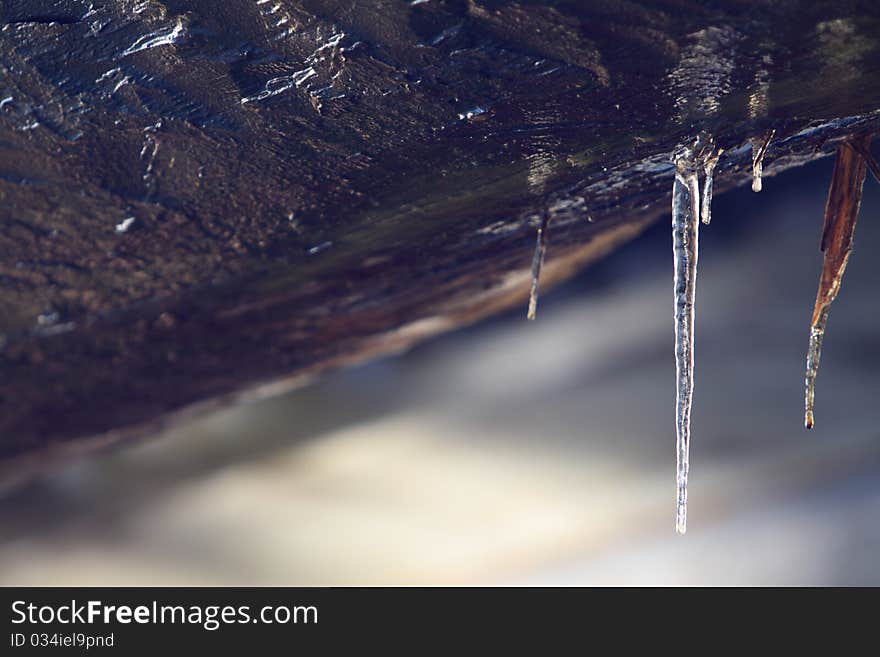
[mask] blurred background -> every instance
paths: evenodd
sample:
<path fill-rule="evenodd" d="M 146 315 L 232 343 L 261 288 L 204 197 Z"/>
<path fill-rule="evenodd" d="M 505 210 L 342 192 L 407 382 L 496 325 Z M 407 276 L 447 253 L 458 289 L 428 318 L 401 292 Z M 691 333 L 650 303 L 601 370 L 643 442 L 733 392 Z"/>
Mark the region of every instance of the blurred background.
<path fill-rule="evenodd" d="M 880 585 L 880 317 L 877 291 L 880 287 L 880 188 L 867 180 L 855 248 L 840 296 L 832 308 L 817 386 L 816 429 L 802 429 L 804 364 L 809 322 L 821 265 L 818 245 L 832 161 L 827 160 L 766 180 L 762 194 L 742 189 L 716 198 L 712 225 L 702 230 L 697 302 L 696 367 L 688 534 L 674 534 L 674 387 L 671 238 L 667 219 L 567 284 L 541 296 L 537 322 L 525 321 L 526 302 L 507 314 L 421 345 L 408 353 L 336 373 L 294 393 L 217 412 L 142 442 L 71 463 L 0 497 L 0 585 L 160 585 L 579 584 Z"/>

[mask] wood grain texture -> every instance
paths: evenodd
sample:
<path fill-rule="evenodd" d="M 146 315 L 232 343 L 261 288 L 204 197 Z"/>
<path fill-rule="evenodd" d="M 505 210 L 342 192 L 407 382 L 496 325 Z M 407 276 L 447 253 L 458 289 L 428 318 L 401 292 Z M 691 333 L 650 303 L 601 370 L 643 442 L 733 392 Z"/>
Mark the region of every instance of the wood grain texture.
<path fill-rule="evenodd" d="M 846 266 L 852 250 L 855 229 L 858 218 L 867 167 L 865 158 L 858 151 L 867 152 L 871 139 L 869 135 L 855 137 L 838 147 L 825 210 L 821 244 L 821 250 L 824 254 L 822 271 L 812 318 L 813 327 L 819 322 L 820 317 L 838 294 Z"/>

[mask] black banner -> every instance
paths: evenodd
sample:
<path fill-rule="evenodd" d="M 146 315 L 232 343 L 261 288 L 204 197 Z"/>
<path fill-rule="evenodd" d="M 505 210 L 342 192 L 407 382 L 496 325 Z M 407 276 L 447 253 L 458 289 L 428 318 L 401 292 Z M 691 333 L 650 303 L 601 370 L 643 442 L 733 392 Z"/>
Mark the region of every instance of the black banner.
<path fill-rule="evenodd" d="M 5 633 L 0 654 L 11 655 L 50 649 L 54 654 L 105 653 L 126 654 L 186 649 L 211 650 L 250 650 L 279 646 L 327 648 L 349 646 L 352 641 L 367 641 L 371 646 L 399 643 L 403 637 L 419 636 L 422 649 L 438 638 L 465 637 L 476 631 L 483 635 L 496 631 L 509 637 L 524 629 L 547 631 L 585 627 L 588 611 L 584 604 L 592 595 L 589 591 L 570 589 L 354 588 L 11 588 L 1 590 Z M 605 602 L 605 613 L 614 614 L 613 606 Z"/>
<path fill-rule="evenodd" d="M 874 591 L 864 590 L 871 598 L 863 605 L 830 605 L 831 599 L 812 591 L 786 589 L 781 591 L 728 590 L 722 594 L 727 605 L 717 605 L 717 591 L 549 588 L 1 588 L 4 625 L 0 656 L 31 653 L 74 654 L 208 654 L 215 650 L 225 654 L 286 654 L 307 649 L 310 654 L 333 654 L 401 648 L 414 655 L 440 646 L 467 654 L 476 652 L 474 642 L 497 649 L 503 645 L 534 649 L 540 654 L 615 648 L 612 652 L 646 645 L 646 641 L 664 648 L 710 635 L 715 637 L 703 646 L 717 646 L 719 641 L 753 641 L 755 636 L 803 637 L 821 627 L 830 632 L 845 619 L 848 637 L 856 627 L 873 628 Z"/>

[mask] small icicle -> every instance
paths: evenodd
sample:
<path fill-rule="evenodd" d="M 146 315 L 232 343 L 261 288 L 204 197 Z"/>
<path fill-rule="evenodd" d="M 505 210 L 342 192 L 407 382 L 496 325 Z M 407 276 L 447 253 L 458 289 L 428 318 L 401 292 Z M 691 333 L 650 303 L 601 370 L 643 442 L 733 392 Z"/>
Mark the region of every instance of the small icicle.
<path fill-rule="evenodd" d="M 709 154 L 705 156 L 703 160 L 704 182 L 701 205 L 701 219 L 702 223 L 709 225 L 711 221 L 711 207 L 713 191 L 713 178 L 714 170 L 724 150 L 720 148 L 716 150 L 710 150 Z"/>
<path fill-rule="evenodd" d="M 674 268 L 674 301 L 676 380 L 676 531 L 680 534 L 686 533 L 690 426 L 693 391 L 694 356 L 693 352 L 695 287 L 696 283 L 700 213 L 699 187 L 696 167 L 690 149 L 676 157 L 672 204 L 672 221 Z"/>
<path fill-rule="evenodd" d="M 544 212 L 541 223 L 537 232 L 536 245 L 533 257 L 531 272 L 531 287 L 527 317 L 528 320 L 534 320 L 536 317 L 539 281 L 547 246 L 549 217 L 549 213 Z"/>
<path fill-rule="evenodd" d="M 824 254 L 822 271 L 812 317 L 805 378 L 805 427 L 810 430 L 814 424 L 815 383 L 830 306 L 838 294 L 846 266 L 852 250 L 854 232 L 858 216 L 864 182 L 870 157 L 869 147 L 871 136 L 852 138 L 838 148 L 826 205 L 821 245 L 821 249 Z"/>
<path fill-rule="evenodd" d="M 814 420 L 815 382 L 819 365 L 822 343 L 829 312 L 829 306 L 825 306 L 817 321 L 811 325 L 809 345 L 807 355 L 805 382 L 805 426 L 808 430 L 813 428 Z"/>
<path fill-rule="evenodd" d="M 751 141 L 752 153 L 752 171 L 753 175 L 752 188 L 753 192 L 760 192 L 762 188 L 763 160 L 770 142 L 775 134 L 775 129 L 771 129 L 761 141 L 756 139 Z"/>

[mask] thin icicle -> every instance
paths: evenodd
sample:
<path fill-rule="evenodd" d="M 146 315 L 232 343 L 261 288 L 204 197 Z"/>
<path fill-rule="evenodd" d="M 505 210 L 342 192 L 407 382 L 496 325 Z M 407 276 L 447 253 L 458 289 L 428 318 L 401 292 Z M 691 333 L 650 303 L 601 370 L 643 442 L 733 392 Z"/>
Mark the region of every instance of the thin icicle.
<path fill-rule="evenodd" d="M 720 158 L 724 151 L 720 148 L 716 150 L 712 150 L 703 158 L 704 183 L 701 206 L 701 219 L 702 223 L 709 225 L 711 221 L 711 207 L 713 191 L 713 180 L 714 170 Z"/>
<path fill-rule="evenodd" d="M 533 257 L 531 272 L 531 287 L 527 317 L 528 320 L 534 320 L 536 317 L 539 281 L 547 246 L 547 239 L 549 219 L 549 213 L 545 212 L 537 232 L 536 245 Z"/>
<path fill-rule="evenodd" d="M 673 187 L 672 212 L 674 275 L 675 356 L 676 362 L 676 450 L 677 464 L 676 487 L 676 532 L 685 534 L 687 518 L 687 490 L 689 463 L 690 422 L 694 383 L 693 373 L 694 369 L 693 341 L 694 335 L 694 310 L 700 213 L 699 186 L 696 167 L 689 150 L 675 160 L 676 169 Z"/>
<path fill-rule="evenodd" d="M 813 429 L 814 421 L 815 381 L 817 376 L 820 359 L 822 343 L 829 313 L 830 306 L 825 306 L 818 319 L 811 327 L 805 378 L 805 428 Z"/>
<path fill-rule="evenodd" d="M 751 141 L 752 153 L 752 173 L 753 175 L 752 190 L 759 193 L 762 189 L 763 160 L 770 142 L 775 134 L 775 129 L 771 129 L 762 140 L 755 139 Z"/>

